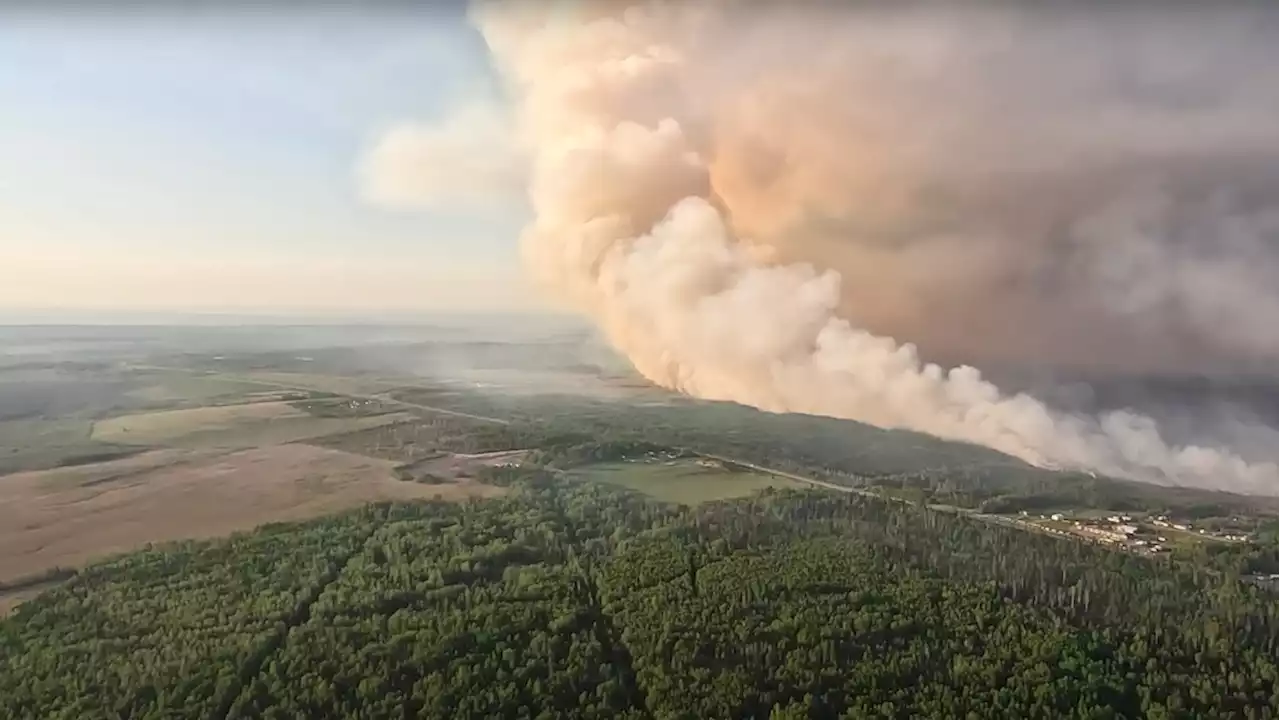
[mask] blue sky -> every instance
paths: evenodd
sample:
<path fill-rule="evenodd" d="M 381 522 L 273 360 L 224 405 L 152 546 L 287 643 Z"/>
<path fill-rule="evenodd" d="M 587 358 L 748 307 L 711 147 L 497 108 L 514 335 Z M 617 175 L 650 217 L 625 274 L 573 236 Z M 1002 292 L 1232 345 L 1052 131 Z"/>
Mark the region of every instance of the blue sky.
<path fill-rule="evenodd" d="M 417 13 L 387 11 L 352 17 L 316 14 L 275 17 L 246 10 L 215 18 L 136 15 L 127 21 L 30 15 L 21 22 L 0 24 L 0 260 L 0 312 L 39 308 L 297 312 L 527 308 L 531 295 L 520 279 L 515 242 L 524 212 L 501 198 L 479 212 L 392 212 L 361 201 L 355 168 L 382 131 L 405 121 L 433 122 L 463 99 L 492 96 L 494 86 L 481 39 L 466 23 L 460 9 Z"/>

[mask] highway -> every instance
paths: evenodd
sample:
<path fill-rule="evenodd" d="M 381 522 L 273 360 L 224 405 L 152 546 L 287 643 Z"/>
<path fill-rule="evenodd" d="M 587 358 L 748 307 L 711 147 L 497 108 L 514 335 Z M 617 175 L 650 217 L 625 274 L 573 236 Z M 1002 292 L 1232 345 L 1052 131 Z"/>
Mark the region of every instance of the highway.
<path fill-rule="evenodd" d="M 729 457 L 689 450 L 695 454 L 707 458 L 731 463 L 752 469 L 762 473 L 786 478 L 812 486 L 848 494 L 854 494 L 907 504 L 918 504 L 912 501 L 883 494 L 870 489 L 846 486 L 771 468 Z M 1032 523 L 1006 517 L 978 512 L 974 510 L 947 505 L 933 504 L 927 506 L 930 510 L 960 514 L 982 521 L 1016 529 L 1060 537 L 1083 539 L 1066 532 L 1060 532 Z"/>

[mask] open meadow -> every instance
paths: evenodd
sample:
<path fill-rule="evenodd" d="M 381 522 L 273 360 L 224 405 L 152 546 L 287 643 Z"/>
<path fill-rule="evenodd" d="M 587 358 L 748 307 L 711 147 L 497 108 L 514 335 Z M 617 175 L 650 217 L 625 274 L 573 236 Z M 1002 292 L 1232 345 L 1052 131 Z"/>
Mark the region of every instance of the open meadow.
<path fill-rule="evenodd" d="M 326 436 L 362 438 L 381 427 L 429 424 L 399 404 L 337 394 L 334 390 L 365 390 L 374 387 L 361 379 L 263 371 L 258 379 L 202 367 L 172 368 L 146 363 L 32 362 L 0 367 L 0 610 L 5 611 L 58 582 L 44 577 L 57 568 L 76 568 L 103 557 L 170 540 L 219 536 L 267 523 L 308 518 L 371 502 L 437 498 L 451 500 L 498 495 L 504 491 L 452 472 L 452 480 L 434 484 L 406 482 L 396 468 L 411 457 L 379 458 L 376 446 L 322 447 Z"/>
<path fill-rule="evenodd" d="M 156 444 L 164 444 L 221 416 L 229 418 L 219 407 L 259 403 L 307 400 L 317 394 L 307 390 L 293 390 L 209 374 L 130 365 L 83 362 L 32 363 L 0 368 L 0 474 L 88 463 L 126 456 Z M 174 423 L 166 430 L 144 432 L 141 427 L 126 434 L 124 427 L 146 424 L 145 415 L 192 409 L 189 415 L 157 415 L 149 419 L 152 425 Z M 289 429 L 281 428 L 286 436 L 299 426 L 295 423 Z M 313 425 L 308 432 L 325 429 Z M 216 436 L 203 439 L 218 441 Z"/>
<path fill-rule="evenodd" d="M 570 473 L 572 477 L 623 487 L 643 493 L 661 501 L 693 506 L 707 502 L 748 496 L 769 488 L 777 489 L 803 487 L 797 481 L 752 470 L 727 467 L 719 462 L 702 458 L 694 459 L 683 458 L 676 460 L 633 460 L 595 464 L 575 469 Z"/>
<path fill-rule="evenodd" d="M 122 444 L 228 448 L 292 442 L 335 433 L 374 427 L 403 419 L 404 415 L 390 414 L 349 418 L 319 417 L 289 402 L 274 401 L 151 412 L 127 415 L 95 422 L 91 438 L 103 442 Z"/>

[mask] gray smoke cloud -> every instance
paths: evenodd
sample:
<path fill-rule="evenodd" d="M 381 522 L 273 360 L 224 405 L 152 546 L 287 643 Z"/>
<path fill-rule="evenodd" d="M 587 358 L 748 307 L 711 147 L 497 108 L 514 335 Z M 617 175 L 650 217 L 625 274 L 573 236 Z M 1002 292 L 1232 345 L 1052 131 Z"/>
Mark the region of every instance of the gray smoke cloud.
<path fill-rule="evenodd" d="M 1026 394 L 1004 395 L 969 364 L 946 370 L 928 357 L 1152 370 L 1235 371 L 1275 366 L 1277 339 L 1276 79 L 1275 8 L 1076 5 L 1070 8 L 802 5 L 691 1 L 635 3 L 478 3 L 471 13 L 511 94 L 509 147 L 524 171 L 534 218 L 521 242 L 530 269 L 558 298 L 590 316 L 646 378 L 689 394 L 776 410 L 831 415 L 983 444 L 1042 465 L 1086 468 L 1147 480 L 1276 493 L 1275 463 L 1249 463 L 1228 450 L 1166 443 L 1152 419 L 1121 410 L 1092 417 L 1055 412 Z M 416 186 L 400 193 L 393 177 L 379 192 L 397 198 L 478 187 L 449 153 L 415 149 L 403 133 L 375 151 L 382 164 L 408 163 Z M 471 164 L 509 179 L 508 165 L 488 160 Z M 432 148 L 457 146 L 431 134 Z"/>

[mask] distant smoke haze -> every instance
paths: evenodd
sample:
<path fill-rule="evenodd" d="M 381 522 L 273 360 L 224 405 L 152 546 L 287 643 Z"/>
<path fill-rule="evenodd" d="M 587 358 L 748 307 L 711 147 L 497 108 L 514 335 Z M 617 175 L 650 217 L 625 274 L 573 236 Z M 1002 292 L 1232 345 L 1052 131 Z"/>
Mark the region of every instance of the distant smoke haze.
<path fill-rule="evenodd" d="M 550 4 L 477 3 L 472 12 L 513 103 L 503 120 L 471 125 L 452 119 L 431 131 L 392 133 L 373 153 L 374 195 L 400 204 L 472 201 L 484 186 L 498 192 L 524 177 L 534 217 L 521 242 L 530 272 L 561 301 L 593 318 L 607 337 L 649 380 L 696 396 L 848 418 L 983 444 L 1043 465 L 1088 468 L 1148 480 L 1276 492 L 1275 431 L 1248 419 L 1228 418 L 1271 440 L 1271 457 L 1249 463 L 1230 447 L 1170 442 L 1151 419 L 1119 408 L 1092 415 L 1054 410 L 1025 394 L 1003 394 L 970 366 L 945 369 L 935 362 L 1062 368 L 1107 373 L 1271 373 L 1277 354 L 1276 10 L 1268 5 L 1073 4 L 1054 8 L 907 6 L 710 2 Z M 460 161 L 452 148 L 473 146 L 502 126 L 511 134 Z"/>

